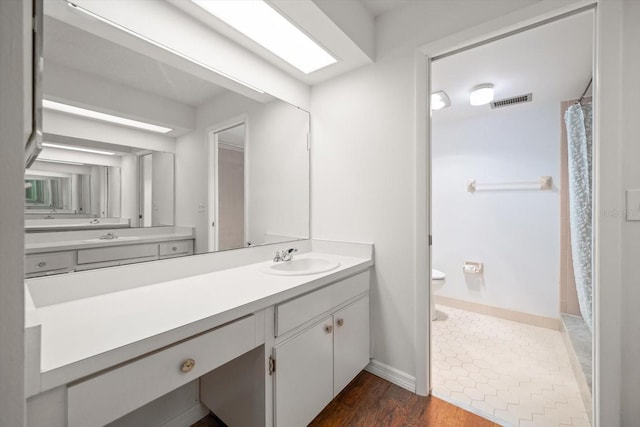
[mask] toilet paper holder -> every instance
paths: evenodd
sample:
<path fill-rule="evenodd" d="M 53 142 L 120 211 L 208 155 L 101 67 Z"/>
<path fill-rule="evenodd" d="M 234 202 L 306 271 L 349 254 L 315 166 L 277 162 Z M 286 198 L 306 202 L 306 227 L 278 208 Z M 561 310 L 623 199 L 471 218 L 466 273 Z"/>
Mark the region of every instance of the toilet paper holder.
<path fill-rule="evenodd" d="M 465 261 L 463 267 L 463 272 L 466 274 L 482 274 L 484 270 L 484 266 L 482 262 Z"/>

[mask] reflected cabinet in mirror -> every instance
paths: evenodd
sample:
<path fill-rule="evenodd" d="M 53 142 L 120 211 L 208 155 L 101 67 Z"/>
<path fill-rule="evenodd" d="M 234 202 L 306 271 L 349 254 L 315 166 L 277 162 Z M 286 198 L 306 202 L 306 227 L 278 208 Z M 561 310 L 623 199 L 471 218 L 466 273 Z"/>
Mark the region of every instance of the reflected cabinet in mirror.
<path fill-rule="evenodd" d="M 260 91 L 250 96 L 233 81 L 221 82 L 221 76 L 175 52 L 168 51 L 71 7 L 63 0 L 44 1 L 43 149 L 36 162 L 25 173 L 25 221 L 28 276 L 58 273 L 302 239 L 309 238 L 309 113 Z M 175 14 L 186 14 L 176 7 Z"/>

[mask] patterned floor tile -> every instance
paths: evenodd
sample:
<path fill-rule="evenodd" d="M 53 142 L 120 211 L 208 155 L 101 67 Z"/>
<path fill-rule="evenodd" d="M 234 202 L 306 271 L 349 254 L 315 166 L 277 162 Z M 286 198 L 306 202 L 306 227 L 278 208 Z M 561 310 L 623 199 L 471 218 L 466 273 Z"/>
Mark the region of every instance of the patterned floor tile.
<path fill-rule="evenodd" d="M 438 305 L 438 320 L 432 323 L 434 353 L 432 370 L 434 391 L 455 403 L 471 406 L 478 411 L 497 418 L 506 424 L 522 427 L 539 427 L 568 425 L 588 427 L 589 423 L 561 336 L 559 332 Z"/>

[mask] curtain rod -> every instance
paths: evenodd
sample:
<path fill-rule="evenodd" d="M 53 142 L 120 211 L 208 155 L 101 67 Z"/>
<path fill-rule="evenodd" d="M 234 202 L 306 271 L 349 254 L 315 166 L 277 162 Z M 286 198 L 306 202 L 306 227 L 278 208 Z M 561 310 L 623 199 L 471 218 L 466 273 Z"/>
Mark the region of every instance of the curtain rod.
<path fill-rule="evenodd" d="M 587 86 L 581 96 L 578 102 L 578 104 L 581 104 L 587 93 L 592 83 L 593 77 L 592 77 L 589 82 Z"/>

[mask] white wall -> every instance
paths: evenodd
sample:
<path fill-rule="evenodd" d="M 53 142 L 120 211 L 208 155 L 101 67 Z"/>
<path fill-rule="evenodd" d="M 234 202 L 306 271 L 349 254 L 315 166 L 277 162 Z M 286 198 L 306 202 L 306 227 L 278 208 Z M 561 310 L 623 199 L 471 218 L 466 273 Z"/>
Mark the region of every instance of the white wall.
<path fill-rule="evenodd" d="M 121 159 L 121 217 L 130 219 L 132 226 L 137 226 L 139 206 L 138 205 L 139 182 L 138 171 L 138 156 L 132 155 L 123 155 Z"/>
<path fill-rule="evenodd" d="M 409 2 L 406 7 L 379 17 L 376 22 L 378 58 L 376 63 L 312 87 L 312 238 L 367 242 L 374 243 L 376 248 L 376 266 L 371 290 L 373 358 L 411 376 L 415 373 L 415 329 L 414 324 L 416 273 L 414 242 L 415 237 L 415 155 L 414 134 L 416 127 L 414 101 L 414 49 L 421 45 L 528 5 L 532 1 L 487 1 Z"/>
<path fill-rule="evenodd" d="M 31 123 L 31 81 L 30 77 L 31 39 L 31 2 L 13 1 L 0 1 L 0 79 L 0 164 L 0 194 L 2 198 L 0 205 L 0 414 L 0 426 L 23 426 L 25 417 L 25 352 L 23 262 L 24 188 L 23 184 L 24 158 L 24 145 L 30 133 Z"/>
<path fill-rule="evenodd" d="M 175 176 L 174 157 L 173 153 L 155 152 L 152 155 L 152 224 L 155 226 L 174 225 L 174 200 Z"/>
<path fill-rule="evenodd" d="M 627 426 L 635 426 L 640 418 L 640 406 L 637 401 L 640 394 L 640 367 L 638 363 L 640 359 L 640 311 L 637 306 L 640 302 L 640 274 L 638 274 L 638 259 L 640 255 L 640 222 L 625 222 L 622 226 L 623 245 L 622 250 L 622 340 L 622 425 Z M 637 117 L 640 112 L 638 101 L 640 97 L 640 81 L 638 81 L 638 70 L 640 70 L 640 52 L 637 47 L 640 39 L 640 5 L 637 1 L 627 0 L 624 7 L 623 38 L 623 72 L 622 89 L 624 93 L 622 100 L 622 162 L 623 184 L 625 189 L 640 189 L 640 169 L 637 164 L 640 157 L 640 146 L 638 139 L 640 132 L 640 122 Z M 608 286 L 605 280 L 603 287 Z"/>
<path fill-rule="evenodd" d="M 306 143 L 306 134 L 308 130 L 308 121 L 306 113 L 278 100 L 265 105 L 236 94 L 225 94 L 198 109 L 197 130 L 177 139 L 176 162 L 176 225 L 195 227 L 196 233 L 195 252 L 200 253 L 208 251 L 208 159 L 209 155 L 207 129 L 245 114 L 247 119 L 249 186 L 249 223 L 253 230 L 250 234 L 251 243 L 263 243 L 265 232 L 297 236 L 307 236 L 308 200 L 309 176 Z"/>
<path fill-rule="evenodd" d="M 559 199 L 560 147 L 560 102 L 540 104 L 535 101 L 527 104 L 501 108 L 457 120 L 438 120 L 438 111 L 432 114 L 432 232 L 433 238 L 432 257 L 433 267 L 444 272 L 448 278 L 439 295 L 555 318 L 559 317 L 560 203 Z M 479 184 L 524 181 L 537 181 L 539 176 L 552 176 L 554 187 L 552 191 L 487 191 L 467 192 L 466 182 L 475 178 Z M 465 260 L 484 262 L 485 273 L 481 276 L 463 274 L 462 269 Z"/>
<path fill-rule="evenodd" d="M 247 130 L 248 168 L 249 177 L 248 196 L 248 240 L 253 244 L 263 244 L 269 241 L 267 236 L 283 236 L 293 238 L 309 238 L 309 153 L 307 149 L 307 137 L 309 130 L 309 115 L 305 111 L 297 109 L 281 101 L 275 101 L 250 111 Z"/>

